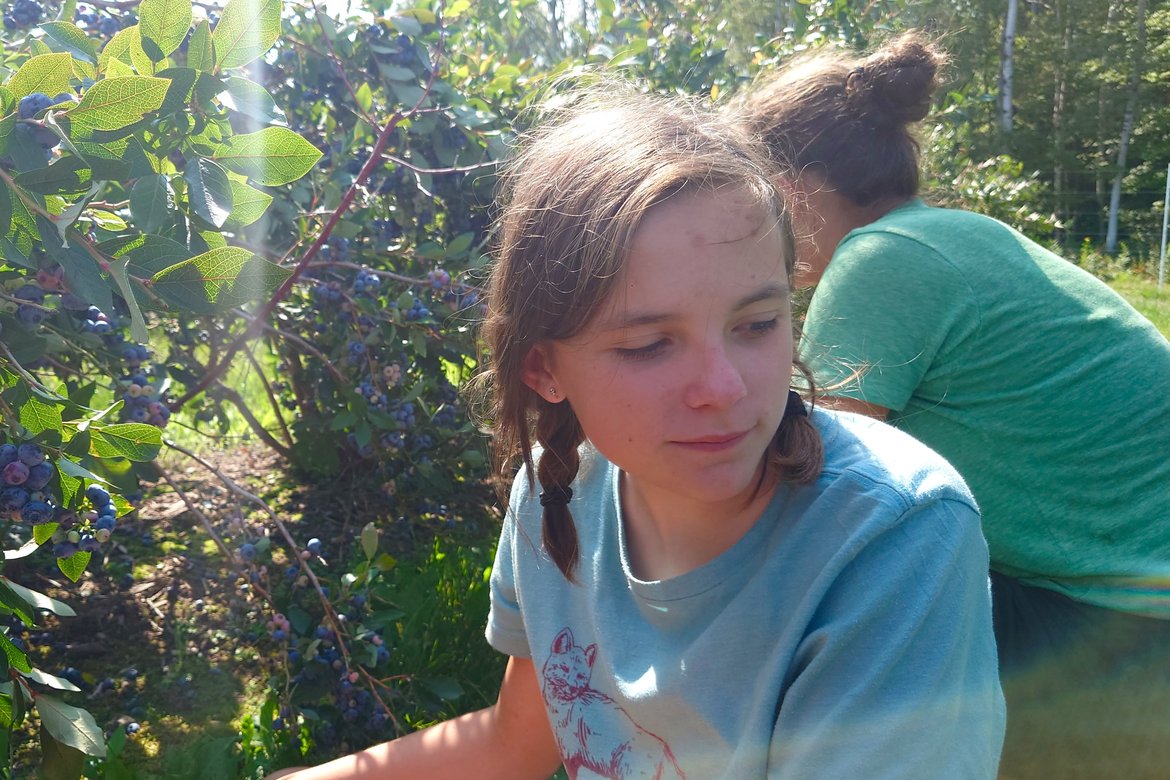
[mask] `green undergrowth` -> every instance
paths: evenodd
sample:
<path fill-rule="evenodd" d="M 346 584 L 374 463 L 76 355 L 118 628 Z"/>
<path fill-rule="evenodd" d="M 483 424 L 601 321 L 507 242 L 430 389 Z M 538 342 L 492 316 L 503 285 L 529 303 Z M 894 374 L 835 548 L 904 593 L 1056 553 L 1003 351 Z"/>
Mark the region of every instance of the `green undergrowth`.
<path fill-rule="evenodd" d="M 1110 286 L 1124 297 L 1140 312 L 1154 323 L 1163 334 L 1170 338 L 1170 280 L 1165 280 L 1160 290 L 1155 276 L 1127 272 L 1118 275 L 1110 280 Z"/>

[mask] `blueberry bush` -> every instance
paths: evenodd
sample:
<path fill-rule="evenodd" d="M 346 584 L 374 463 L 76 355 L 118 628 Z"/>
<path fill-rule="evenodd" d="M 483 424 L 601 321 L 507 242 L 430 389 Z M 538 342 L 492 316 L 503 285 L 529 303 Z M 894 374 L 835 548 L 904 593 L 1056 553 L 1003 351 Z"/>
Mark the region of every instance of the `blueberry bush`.
<path fill-rule="evenodd" d="M 260 218 L 277 191 L 306 174 L 322 153 L 286 126 L 275 124 L 240 132 L 231 124 L 238 92 L 259 100 L 263 90 L 240 71 L 267 51 L 281 34 L 281 4 L 227 3 L 215 24 L 195 18 L 190 3 L 145 0 L 134 17 L 63 7 L 58 15 L 32 0 L 17 0 L 5 13 L 6 72 L 0 95 L 0 452 L 3 478 L 0 510 L 6 519 L 4 564 L 31 556 L 51 556 L 62 574 L 75 582 L 108 542 L 139 496 L 138 469 L 158 456 L 173 408 L 171 371 L 149 346 L 152 332 L 179 318 L 220 315 L 272 295 L 292 272 L 244 246 L 229 228 Z M 0 610 L 12 619 L 0 639 L 5 682 L 0 685 L 0 748 L 7 757 L 11 734 L 31 717 L 40 731 L 43 776 L 77 777 L 87 757 L 106 756 L 106 739 L 89 713 L 64 701 L 57 692 L 78 691 L 76 682 L 33 666 L 14 626 L 32 627 L 47 613 L 68 617 L 73 609 L 0 573 Z"/>

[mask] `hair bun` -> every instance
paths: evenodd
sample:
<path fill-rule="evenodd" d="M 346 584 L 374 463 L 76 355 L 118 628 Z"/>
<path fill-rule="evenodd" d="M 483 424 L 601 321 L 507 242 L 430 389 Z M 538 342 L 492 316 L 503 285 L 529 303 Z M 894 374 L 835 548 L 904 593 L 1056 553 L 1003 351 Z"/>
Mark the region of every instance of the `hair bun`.
<path fill-rule="evenodd" d="M 939 73 L 947 60 L 943 53 L 914 33 L 907 33 L 893 40 L 866 58 L 847 75 L 846 88 L 849 99 L 865 114 L 874 119 L 881 119 L 898 126 L 917 122 L 925 118 L 931 107 L 933 94 L 939 83 Z"/>

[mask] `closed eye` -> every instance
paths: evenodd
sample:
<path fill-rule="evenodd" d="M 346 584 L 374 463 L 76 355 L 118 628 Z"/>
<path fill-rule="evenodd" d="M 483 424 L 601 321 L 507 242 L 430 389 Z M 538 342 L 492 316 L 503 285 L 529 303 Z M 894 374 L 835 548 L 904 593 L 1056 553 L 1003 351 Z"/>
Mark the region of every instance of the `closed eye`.
<path fill-rule="evenodd" d="M 779 323 L 779 317 L 775 317 L 769 320 L 753 322 L 747 325 L 749 332 L 753 335 L 761 335 L 775 330 Z"/>
<path fill-rule="evenodd" d="M 615 351 L 620 359 L 634 361 L 647 359 L 655 356 L 666 347 L 668 343 L 666 339 L 661 339 L 646 346 L 634 348 L 616 348 Z"/>

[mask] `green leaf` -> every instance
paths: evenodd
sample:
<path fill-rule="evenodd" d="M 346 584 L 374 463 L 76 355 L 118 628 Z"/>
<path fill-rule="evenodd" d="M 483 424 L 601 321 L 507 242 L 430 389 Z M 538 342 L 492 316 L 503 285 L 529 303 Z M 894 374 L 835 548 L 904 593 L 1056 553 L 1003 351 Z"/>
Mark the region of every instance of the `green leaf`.
<path fill-rule="evenodd" d="M 275 186 L 286 184 L 304 176 L 321 157 L 322 153 L 306 140 L 288 128 L 270 127 L 257 132 L 235 136 L 231 141 L 218 147 L 212 158 L 231 170 L 249 177 L 262 185 Z"/>
<path fill-rule="evenodd" d="M 223 69 L 242 66 L 256 59 L 270 49 L 281 34 L 281 0 L 230 0 L 224 7 L 219 21 L 211 35 L 218 68 Z"/>
<path fill-rule="evenodd" d="M 367 560 L 372 560 L 377 553 L 378 545 L 378 532 L 376 527 L 373 522 L 365 524 L 360 534 L 360 540 L 363 551 Z"/>
<path fill-rule="evenodd" d="M 191 0 L 142 0 L 138 7 L 141 38 L 144 50 L 153 61 L 159 62 L 179 47 L 190 29 L 193 17 Z"/>
<path fill-rule="evenodd" d="M 87 131 L 118 130 L 138 121 L 161 106 L 170 85 L 170 80 L 146 76 L 126 76 L 104 79 L 85 92 L 79 104 L 65 112 L 76 128 L 82 128 Z"/>
<path fill-rule="evenodd" d="M 219 101 L 227 108 L 253 118 L 264 124 L 269 124 L 276 120 L 284 120 L 284 114 L 277 106 L 269 92 L 262 86 L 248 79 L 235 76 L 229 76 L 223 80 L 226 89 L 218 94 Z"/>
<path fill-rule="evenodd" d="M 38 669 L 34 668 L 30 672 L 24 673 L 24 676 L 39 684 L 65 691 L 77 692 L 81 690 L 78 686 L 67 680 L 58 676 L 49 674 Z"/>
<path fill-rule="evenodd" d="M 41 763 L 38 769 L 38 776 L 40 780 L 76 780 L 81 777 L 84 769 L 86 758 L 84 753 L 63 743 L 59 740 L 53 737 L 42 716 L 42 727 L 40 736 L 41 748 Z"/>
<path fill-rule="evenodd" d="M 153 72 L 154 63 L 147 55 L 142 47 L 140 25 L 132 25 L 117 32 L 103 48 L 99 57 L 99 69 L 106 72 L 106 80 L 115 77 L 124 77 L 115 72 L 115 62 L 120 62 L 131 67 L 140 74 L 149 74 Z M 119 72 L 124 73 L 126 69 L 122 68 Z"/>
<path fill-rule="evenodd" d="M 29 191 L 44 195 L 58 194 L 65 195 L 75 194 L 87 190 L 91 185 L 92 172 L 85 161 L 73 156 L 67 156 L 56 161 L 47 167 L 21 173 L 15 179 L 20 186 Z"/>
<path fill-rule="evenodd" d="M 232 200 L 233 204 L 231 214 L 227 224 L 231 227 L 238 228 L 252 224 L 262 217 L 272 203 L 273 197 L 267 193 L 235 180 L 231 180 Z"/>
<path fill-rule="evenodd" d="M 3 559 L 10 560 L 26 557 L 36 551 L 40 547 L 40 543 L 34 539 L 30 539 L 23 544 L 20 548 L 13 550 L 3 550 Z"/>
<path fill-rule="evenodd" d="M 100 250 L 116 258 L 125 257 L 128 262 L 127 271 L 141 278 L 150 278 L 164 269 L 190 258 L 192 254 L 185 245 L 163 236 L 149 235 L 142 235 L 113 240 L 99 245 Z"/>
<path fill-rule="evenodd" d="M 82 30 L 72 23 L 61 21 L 53 21 L 40 24 L 40 28 L 45 32 L 46 36 L 71 55 L 76 58 L 93 64 L 97 64 L 97 49 L 94 43 Z"/>
<path fill-rule="evenodd" d="M 18 617 L 25 626 L 33 626 L 36 622 L 36 615 L 31 605 L 19 594 L 10 587 L 7 578 L 0 578 L 0 603 Z"/>
<path fill-rule="evenodd" d="M 60 616 L 71 617 L 76 615 L 75 611 L 67 604 L 40 593 L 27 588 L 4 577 L 5 584 L 18 595 L 35 608 L 47 611 Z"/>
<path fill-rule="evenodd" d="M 162 438 L 160 428 L 144 423 L 118 423 L 105 426 L 90 425 L 89 430 L 91 435 L 90 452 L 93 456 L 101 458 L 123 457 L 135 462 L 148 462 L 154 460 L 162 446 Z"/>
<path fill-rule="evenodd" d="M 0 633 L 0 647 L 7 659 L 9 665 L 18 670 L 24 672 L 30 672 L 32 667 L 28 660 L 27 655 L 13 644 L 7 635 Z"/>
<path fill-rule="evenodd" d="M 437 677 L 435 678 L 424 678 L 419 681 L 429 690 L 441 699 L 446 700 L 452 700 L 457 699 L 463 695 L 463 690 L 458 681 L 453 678 L 447 677 Z"/>
<path fill-rule="evenodd" d="M 65 247 L 57 246 L 57 241 L 45 240 L 43 246 L 49 256 L 62 266 L 67 289 L 77 295 L 86 299 L 92 304 L 107 312 L 112 310 L 113 304 L 112 294 L 94 258 L 75 246 Z M 44 226 L 49 228 L 48 232 L 41 232 L 46 236 L 52 236 L 52 226 Z"/>
<path fill-rule="evenodd" d="M 71 582 L 77 582 L 84 572 L 91 558 L 92 553 L 84 551 L 79 551 L 66 558 L 57 558 L 57 564 L 58 568 Z"/>
<path fill-rule="evenodd" d="M 58 527 L 59 523 L 46 523 L 40 525 L 34 526 L 33 530 L 34 540 L 39 544 L 43 544 L 49 540 Z"/>
<path fill-rule="evenodd" d="M 62 421 L 60 407 L 55 404 L 47 402 L 35 394 L 26 392 L 25 397 L 16 401 L 20 423 L 34 435 L 51 430 L 60 430 Z M 18 390 L 24 389 L 23 385 Z"/>
<path fill-rule="evenodd" d="M 155 233 L 166 225 L 173 223 L 177 210 L 175 200 L 175 194 L 168 177 L 162 174 L 141 177 L 131 189 L 129 199 L 131 214 L 137 227 L 146 233 Z"/>
<path fill-rule="evenodd" d="M 35 92 L 40 92 L 50 95 L 70 91 L 70 80 L 73 75 L 72 56 L 68 53 L 53 53 L 34 56 L 25 61 L 5 86 L 17 100 Z"/>
<path fill-rule="evenodd" d="M 93 717 L 88 711 L 66 704 L 55 698 L 42 694 L 36 698 L 36 708 L 44 728 L 58 741 L 87 755 L 100 758 L 106 756 L 106 746 L 102 734 Z"/>
<path fill-rule="evenodd" d="M 215 314 L 247 303 L 262 295 L 270 295 L 292 272 L 238 247 L 222 247 L 210 251 L 173 266 L 155 275 L 152 281 L 152 288 L 169 303 L 195 314 Z"/>
<path fill-rule="evenodd" d="M 0 730 L 7 732 L 12 729 L 15 722 L 15 706 L 12 698 L 11 683 L 4 683 L 4 690 L 0 690 Z M 7 669 L 3 669 L 3 673 L 7 675 Z M 8 755 L 7 749 L 3 755 Z"/>
<path fill-rule="evenodd" d="M 79 464 L 67 458 L 62 457 L 57 459 L 56 464 L 59 471 L 74 477 L 96 482 L 105 482 L 92 472 L 86 469 Z"/>
<path fill-rule="evenodd" d="M 396 30 L 412 37 L 412 38 L 422 34 L 422 27 L 418 20 L 409 16 L 394 16 L 390 20 Z"/>
<path fill-rule="evenodd" d="M 148 330 L 136 295 L 129 278 L 127 268 L 129 261 L 125 259 L 114 259 L 109 264 L 109 271 L 116 283 L 128 308 L 131 319 L 131 335 L 133 340 L 140 343 L 146 343 L 149 339 Z"/>
<path fill-rule="evenodd" d="M 208 19 L 203 19 L 195 26 L 187 53 L 187 63 L 188 67 L 204 72 L 211 72 L 214 68 L 214 54 L 212 42 L 210 25 Z"/>
<path fill-rule="evenodd" d="M 192 211 L 210 225 L 220 229 L 225 223 L 232 210 L 233 202 L 232 198 L 233 194 L 227 172 L 219 164 L 204 158 L 197 158 L 192 162 L 188 163 L 183 174 L 188 184 L 188 202 Z"/>
<path fill-rule="evenodd" d="M 368 82 L 363 82 L 359 88 L 355 91 L 355 98 L 358 105 L 361 110 L 367 112 L 371 109 L 373 102 L 373 97 L 372 90 Z"/>

